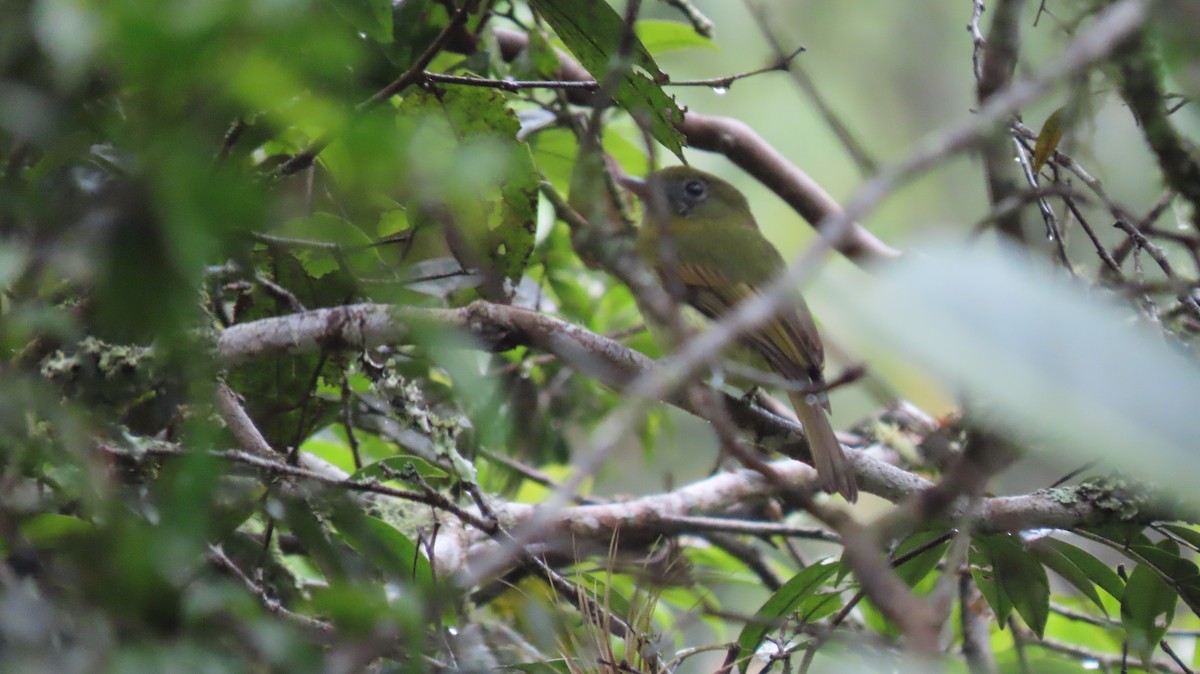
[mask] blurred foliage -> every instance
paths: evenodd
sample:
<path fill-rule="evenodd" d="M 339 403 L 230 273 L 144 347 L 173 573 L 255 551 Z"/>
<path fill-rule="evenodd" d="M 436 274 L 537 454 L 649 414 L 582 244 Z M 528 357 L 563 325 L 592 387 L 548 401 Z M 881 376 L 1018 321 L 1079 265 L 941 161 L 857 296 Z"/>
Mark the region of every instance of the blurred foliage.
<path fill-rule="evenodd" d="M 662 86 L 681 59 L 724 59 L 723 77 L 744 54 L 702 35 L 667 3 L 651 3 L 631 34 L 617 5 L 579 0 L 479 1 L 397 0 L 0 0 L 0 610 L 0 672 L 324 671 L 659 671 L 716 668 L 728 652 L 739 670 L 821 646 L 815 669 L 876 671 L 901 653 L 896 626 L 856 594 L 860 583 L 826 546 L 745 537 L 664 539 L 639 558 L 546 560 L 562 574 L 551 584 L 536 567 L 469 589 L 437 569 L 438 524 L 496 501 L 537 502 L 567 473 L 573 451 L 621 396 L 531 347 L 486 354 L 460 334 L 415 325 L 408 343 L 368 350 L 262 356 L 223 372 L 211 344 L 230 325 L 365 301 L 448 309 L 482 299 L 544 312 L 657 357 L 629 291 L 587 258 L 539 190 L 568 192 L 588 143 L 579 141 L 593 112 L 560 89 L 506 87 L 502 81 L 554 78 L 559 48 L 578 60 L 614 100 L 600 116 L 602 149 L 625 173 L 643 174 L 656 154 L 692 158 L 674 125 L 699 93 Z M 841 307 L 823 318 L 898 392 L 911 383 L 890 373 L 913 364 L 979 402 L 984 423 L 1070 468 L 1095 456 L 1193 506 L 1195 367 L 1195 231 L 1168 240 L 1181 279 L 1151 269 L 1145 245 L 1121 262 L 1142 290 L 1086 273 L 1070 282 L 1024 253 L 934 248 L 869 280 L 849 279 L 818 292 Z M 1188 523 L 1150 527 L 1139 521 L 1124 527 L 976 535 L 964 557 L 994 617 L 992 633 L 1001 671 L 1084 671 L 1094 668 L 1086 653 L 1160 660 L 1159 640 L 1194 647 L 1200 606 L 1199 533 Z M 666 408 L 653 406 L 616 471 L 621 492 L 646 488 L 640 468 L 682 446 L 677 474 L 696 477 L 712 464 Z M 1193 117 L 1200 70 L 1193 6 L 1166 1 L 1151 27 L 1174 102 Z M 901 579 L 921 596 L 934 592 L 952 547 L 945 526 L 930 526 L 888 550 Z M 254 461 L 213 402 L 223 382 L 235 393 L 274 454 Z M 1115 480 L 1055 496 L 1116 503 L 1115 519 L 1136 519 L 1140 487 Z M 737 85 L 747 114 L 782 117 L 791 142 L 829 143 L 758 99 L 757 78 Z M 1059 174 L 1053 156 L 1081 126 L 1053 119 L 1037 140 L 1036 172 Z M 1043 33 L 1061 44 L 1099 3 L 1049 2 L 1075 18 Z M 392 494 L 383 496 L 287 474 L 316 466 Z M 426 71 L 476 80 L 455 83 L 415 75 L 397 96 L 372 97 L 424 61 Z M 1017 630 L 1078 647 L 1024 654 Z M 527 48 L 505 55 L 496 30 L 524 32 Z M 946 189 L 935 208 L 968 199 L 979 217 L 985 201 Z M 873 63 L 860 67 L 866 95 L 875 95 Z M 719 27 L 735 3 L 710 4 Z M 627 631 L 592 620 L 605 612 L 621 619 Z M 1069 252 L 1078 258 L 1091 244 L 1077 233 Z"/>

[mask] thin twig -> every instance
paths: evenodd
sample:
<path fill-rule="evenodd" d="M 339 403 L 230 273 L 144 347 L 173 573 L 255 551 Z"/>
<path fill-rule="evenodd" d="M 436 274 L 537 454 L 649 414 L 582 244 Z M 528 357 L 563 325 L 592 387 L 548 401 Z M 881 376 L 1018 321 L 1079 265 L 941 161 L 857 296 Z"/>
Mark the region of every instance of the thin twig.
<path fill-rule="evenodd" d="M 434 40 L 416 60 L 405 73 L 356 106 L 356 110 L 362 111 L 394 96 L 413 84 L 419 82 L 427 67 L 446 46 L 452 36 L 466 23 L 478 0 L 469 0 L 452 15 L 448 23 Z"/>
<path fill-rule="evenodd" d="M 334 626 L 311 617 L 291 611 L 282 605 L 279 601 L 268 594 L 265 589 L 248 576 L 236 563 L 231 560 L 219 545 L 209 544 L 207 548 L 208 557 L 218 566 L 240 580 L 245 587 L 258 598 L 262 606 L 270 613 L 278 615 L 295 624 L 325 638 L 332 636 L 335 632 Z"/>
<path fill-rule="evenodd" d="M 787 71 L 795 58 L 806 50 L 801 46 L 788 53 L 779 52 L 774 62 L 766 66 L 748 71 L 726 76 L 706 79 L 680 80 L 667 80 L 662 84 L 673 86 L 702 87 L 727 90 L 737 81 L 762 74 Z"/>
<path fill-rule="evenodd" d="M 443 74 L 426 71 L 420 77 L 425 81 L 453 85 L 489 88 L 510 92 L 517 92 L 528 89 L 559 89 L 580 90 L 594 92 L 600 89 L 600 84 L 593 80 L 576 81 L 568 80 L 504 80 Z"/>
<path fill-rule="evenodd" d="M 1145 251 L 1171 281 L 1178 282 L 1179 278 L 1176 274 L 1164 251 L 1155 244 L 1149 241 L 1144 234 L 1135 227 L 1124 220 L 1117 220 L 1113 225 L 1122 230 L 1134 240 L 1139 248 Z M 1200 317 L 1200 302 L 1189 293 L 1184 293 L 1177 296 L 1180 302 L 1193 316 Z"/>
<path fill-rule="evenodd" d="M 460 507 L 441 493 L 399 489 L 373 480 L 354 480 L 331 477 L 308 469 L 238 450 L 210 450 L 206 454 L 216 458 L 253 467 L 275 475 L 280 475 L 308 480 L 353 492 L 392 497 L 425 504 L 450 513 L 469 525 L 489 534 L 495 531 L 496 523 L 482 518 Z M 183 449 L 165 444 L 143 449 L 142 453 L 152 456 L 181 456 L 185 453 Z M 140 454 L 109 445 L 101 445 L 101 449 L 107 453 L 136 459 Z"/>
<path fill-rule="evenodd" d="M 972 59 L 973 63 L 973 70 L 977 83 L 982 77 L 982 65 L 983 55 L 986 48 L 986 41 L 980 28 L 982 16 L 985 11 L 985 4 L 983 0 L 972 0 L 972 16 L 967 28 L 972 37 L 973 47 Z"/>
<path fill-rule="evenodd" d="M 1090 660 L 1096 662 L 1102 669 L 1121 668 L 1125 665 L 1125 655 L 1114 655 L 1043 636 L 1039 638 L 1027 629 L 1019 626 L 1013 622 L 1009 624 L 1013 632 L 1015 644 L 1022 649 L 1026 646 L 1036 647 L 1067 655 L 1082 660 Z M 1175 663 L 1158 660 L 1151 660 L 1148 664 L 1150 671 L 1161 672 L 1168 674 L 1178 674 Z"/>
<path fill-rule="evenodd" d="M 1068 256 L 1063 231 L 1059 228 L 1056 215 L 1046 199 L 1043 198 L 1036 200 L 1046 228 L 1046 236 L 1055 246 L 1059 261 L 1072 277 L 1077 276 Z M 1033 189 L 1037 189 L 1039 184 L 1037 174 L 1034 172 L 1030 155 L 1019 136 L 1014 136 L 1012 140 L 1014 145 L 1017 158 L 1027 183 Z"/>
<path fill-rule="evenodd" d="M 803 68 L 794 60 L 803 48 L 790 54 L 785 52 L 781 42 L 772 29 L 772 23 L 764 7 L 745 0 L 746 5 L 775 54 L 777 59 L 776 69 L 786 70 L 802 93 L 811 101 L 822 119 L 838 139 L 862 175 L 868 177 L 878 171 L 878 164 L 870 155 L 861 143 L 816 87 L 815 83 Z"/>
<path fill-rule="evenodd" d="M 398 94 L 411 85 L 419 82 L 423 73 L 436 56 L 445 48 L 450 40 L 466 23 L 478 0 L 469 0 L 452 15 L 449 22 L 405 73 L 354 107 L 355 111 L 360 113 Z M 329 137 L 321 137 L 277 167 L 273 173 L 279 177 L 291 175 L 311 166 L 315 158 L 329 142 Z"/>
<path fill-rule="evenodd" d="M 679 10 L 688 20 L 692 25 L 696 33 L 704 37 L 712 38 L 714 23 L 688 0 L 660 0 L 663 2 Z"/>

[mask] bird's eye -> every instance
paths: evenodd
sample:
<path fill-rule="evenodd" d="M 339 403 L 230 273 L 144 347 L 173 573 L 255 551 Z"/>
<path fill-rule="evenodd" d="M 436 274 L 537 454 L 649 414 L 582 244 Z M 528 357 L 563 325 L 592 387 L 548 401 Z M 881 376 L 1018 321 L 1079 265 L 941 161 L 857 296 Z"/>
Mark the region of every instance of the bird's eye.
<path fill-rule="evenodd" d="M 684 187 L 685 192 L 690 196 L 694 198 L 698 198 L 704 196 L 706 189 L 705 184 L 701 181 L 697 180 L 693 180 L 686 183 Z"/>

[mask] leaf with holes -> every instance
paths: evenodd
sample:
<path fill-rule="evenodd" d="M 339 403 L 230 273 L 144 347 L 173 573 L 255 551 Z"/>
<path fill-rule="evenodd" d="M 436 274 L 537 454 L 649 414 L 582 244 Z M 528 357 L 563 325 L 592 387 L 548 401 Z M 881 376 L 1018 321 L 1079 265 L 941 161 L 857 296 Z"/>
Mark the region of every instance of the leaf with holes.
<path fill-rule="evenodd" d="M 608 3 L 591 0 L 532 0 L 531 5 L 535 7 L 570 51 L 597 81 L 604 81 L 626 38 L 624 21 Z M 634 66 L 648 72 L 650 77 L 635 70 L 628 72 L 613 92 L 613 98 L 620 107 L 636 118 L 646 118 L 651 136 L 682 160 L 683 137 L 674 125 L 682 121 L 683 114 L 677 103 L 655 83 L 665 76 L 643 43 L 634 35 L 628 41 L 628 55 Z"/>

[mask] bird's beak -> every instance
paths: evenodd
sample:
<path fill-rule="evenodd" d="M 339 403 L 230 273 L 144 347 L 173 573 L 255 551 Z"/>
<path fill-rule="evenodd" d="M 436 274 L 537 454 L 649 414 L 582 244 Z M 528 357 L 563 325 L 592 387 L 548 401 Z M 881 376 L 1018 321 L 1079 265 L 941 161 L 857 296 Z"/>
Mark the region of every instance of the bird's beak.
<path fill-rule="evenodd" d="M 618 178 L 618 182 L 622 187 L 636 196 L 640 199 L 645 200 L 649 197 L 648 184 L 644 179 L 624 174 Z"/>

